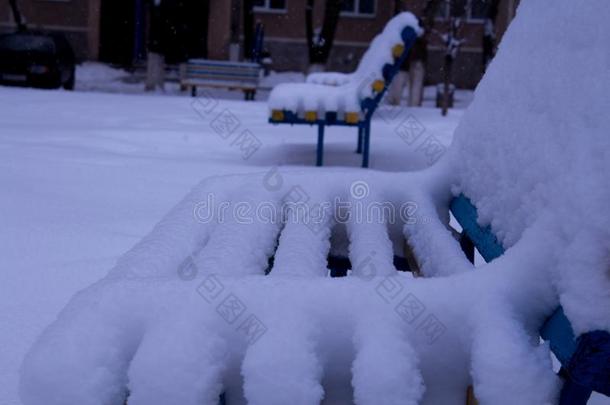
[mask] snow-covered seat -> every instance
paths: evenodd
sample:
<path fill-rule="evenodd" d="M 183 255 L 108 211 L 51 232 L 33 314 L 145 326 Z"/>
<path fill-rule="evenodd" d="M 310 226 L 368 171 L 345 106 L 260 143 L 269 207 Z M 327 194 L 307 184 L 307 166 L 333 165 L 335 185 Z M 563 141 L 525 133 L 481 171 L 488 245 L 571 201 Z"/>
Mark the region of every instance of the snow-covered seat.
<path fill-rule="evenodd" d="M 269 122 L 275 124 L 305 124 L 318 126 L 317 166 L 322 166 L 323 160 L 324 126 L 338 125 L 358 127 L 358 141 L 357 152 L 363 154 L 362 167 L 368 167 L 371 119 L 386 90 L 406 58 L 417 37 L 422 31 L 415 16 L 408 12 L 403 12 L 391 19 L 386 25 L 382 33 L 374 38 L 361 60 L 356 71 L 350 74 L 334 73 L 318 73 L 310 75 L 304 83 L 286 83 L 275 86 L 269 97 L 268 104 L 270 111 Z"/>
<path fill-rule="evenodd" d="M 169 213 L 154 230 L 121 259 L 107 277 L 76 295 L 32 348 L 24 362 L 21 389 L 24 404 L 122 404 L 128 394 L 128 404 L 216 404 L 221 393 L 227 404 L 345 403 L 370 404 L 463 404 L 465 388 L 471 384 L 481 404 L 583 404 L 593 388 L 608 395 L 608 332 L 610 328 L 610 228 L 608 175 L 610 171 L 609 108 L 610 82 L 598 80 L 607 70 L 610 8 L 605 0 L 556 0 L 552 6 L 536 0 L 524 0 L 455 135 L 454 144 L 435 166 L 416 173 L 383 173 L 371 171 L 316 169 L 293 171 L 275 167 L 263 173 L 206 179 Z M 423 279 L 395 270 L 394 256 L 401 256 L 405 242 L 414 254 Z M 346 277 L 329 278 L 328 257 L 347 257 L 351 268 Z M 465 228 L 462 247 L 447 227 L 450 208 Z M 471 240 L 489 263 L 474 267 L 462 250 Z M 550 347 L 565 366 L 565 389 L 551 368 Z M 540 328 L 550 344 L 540 344 Z"/>

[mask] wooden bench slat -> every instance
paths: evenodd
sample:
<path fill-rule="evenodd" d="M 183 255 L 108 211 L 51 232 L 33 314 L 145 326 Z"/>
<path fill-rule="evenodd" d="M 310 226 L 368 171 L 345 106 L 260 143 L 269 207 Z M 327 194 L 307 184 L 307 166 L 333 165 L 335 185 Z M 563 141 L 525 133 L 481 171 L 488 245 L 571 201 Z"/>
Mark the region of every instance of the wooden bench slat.
<path fill-rule="evenodd" d="M 246 62 L 217 61 L 202 59 L 192 59 L 181 66 L 181 85 L 184 87 L 191 87 L 191 95 L 195 96 L 197 87 L 225 88 L 230 90 L 235 89 L 239 89 L 246 92 L 246 99 L 254 99 L 254 95 L 258 86 L 262 68 L 259 64 Z"/>

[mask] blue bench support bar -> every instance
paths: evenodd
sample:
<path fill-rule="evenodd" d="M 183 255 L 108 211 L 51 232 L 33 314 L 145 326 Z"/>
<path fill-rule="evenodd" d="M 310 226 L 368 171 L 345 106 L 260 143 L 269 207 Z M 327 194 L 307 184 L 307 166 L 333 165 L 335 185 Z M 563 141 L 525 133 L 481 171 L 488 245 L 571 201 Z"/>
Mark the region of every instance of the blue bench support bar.
<path fill-rule="evenodd" d="M 318 124 L 318 136 L 317 149 L 316 166 L 323 166 L 323 159 L 324 137 L 324 125 L 322 124 Z"/>
<path fill-rule="evenodd" d="M 504 254 L 504 249 L 492 232 L 489 226 L 482 228 L 478 223 L 478 216 L 476 208 L 465 196 L 461 195 L 453 199 L 450 207 L 451 211 L 462 227 L 464 232 L 476 247 L 479 252 L 487 263 Z"/>
<path fill-rule="evenodd" d="M 369 163 L 370 139 L 371 127 L 370 119 L 367 120 L 363 129 L 363 135 L 361 140 L 362 144 L 362 156 L 363 154 L 362 167 L 368 169 Z"/>
<path fill-rule="evenodd" d="M 413 27 L 407 27 L 401 32 L 401 37 L 404 45 L 404 49 L 401 55 L 395 59 L 393 63 L 384 65 L 382 72 L 385 84 L 382 90 L 378 92 L 371 98 L 366 98 L 360 102 L 361 113 L 365 116 L 357 123 L 350 123 L 337 119 L 337 112 L 326 112 L 324 117 L 319 118 L 315 121 L 309 121 L 302 118 L 299 118 L 297 114 L 291 111 L 283 110 L 283 119 L 277 120 L 272 117 L 269 118 L 269 123 L 274 124 L 301 124 L 329 126 L 358 126 L 358 132 L 357 153 L 362 153 L 362 167 L 367 168 L 369 164 L 369 160 L 371 125 L 372 117 L 394 77 L 399 71 L 406 59 L 418 36 Z M 318 144 L 317 151 L 318 155 L 323 148 Z M 318 133 L 318 142 L 323 138 Z M 316 163 L 322 160 L 317 156 Z"/>
<path fill-rule="evenodd" d="M 594 390 L 610 397 L 610 334 L 605 331 L 596 331 L 588 332 L 576 338 L 570 322 L 560 306 L 547 320 L 540 330 L 541 337 L 550 344 L 550 348 L 562 365 L 561 375 L 565 380 L 560 399 L 560 405 L 577 405 L 586 404 Z M 461 195 L 451 200 L 450 209 L 454 216 L 463 228 L 463 232 L 473 244 L 485 260 L 489 262 L 502 255 L 505 250 L 496 238 L 489 226 L 481 227 L 478 223 L 477 209 L 467 197 Z"/>

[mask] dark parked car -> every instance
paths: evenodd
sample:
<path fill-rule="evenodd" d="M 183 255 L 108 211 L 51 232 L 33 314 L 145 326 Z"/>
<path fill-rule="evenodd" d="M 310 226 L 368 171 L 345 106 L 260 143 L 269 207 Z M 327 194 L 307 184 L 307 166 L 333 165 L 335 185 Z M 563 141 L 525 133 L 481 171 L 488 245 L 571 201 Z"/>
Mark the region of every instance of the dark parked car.
<path fill-rule="evenodd" d="M 70 90 L 74 89 L 75 73 L 75 60 L 73 51 L 65 37 L 60 34 L 48 34 L 37 32 L 26 31 L 0 35 L 0 83 L 5 84 L 28 86 L 43 88 L 64 88 Z"/>

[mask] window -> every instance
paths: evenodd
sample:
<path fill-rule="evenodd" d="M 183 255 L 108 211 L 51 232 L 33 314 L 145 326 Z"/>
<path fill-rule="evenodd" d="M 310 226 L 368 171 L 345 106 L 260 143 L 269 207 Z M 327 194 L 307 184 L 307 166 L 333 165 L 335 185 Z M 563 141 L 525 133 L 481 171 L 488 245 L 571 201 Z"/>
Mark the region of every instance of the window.
<path fill-rule="evenodd" d="M 469 21 L 482 22 L 486 17 L 488 8 L 490 4 L 490 0 L 469 0 L 462 6 L 466 8 L 466 19 Z M 449 17 L 452 5 L 457 8 L 460 7 L 463 0 L 447 0 L 442 2 L 437 10 L 437 18 L 444 19 Z"/>
<path fill-rule="evenodd" d="M 342 14 L 349 16 L 374 16 L 376 11 L 376 0 L 343 0 L 342 5 Z"/>
<path fill-rule="evenodd" d="M 286 0 L 254 0 L 254 11 L 271 12 L 282 12 L 286 11 Z"/>

